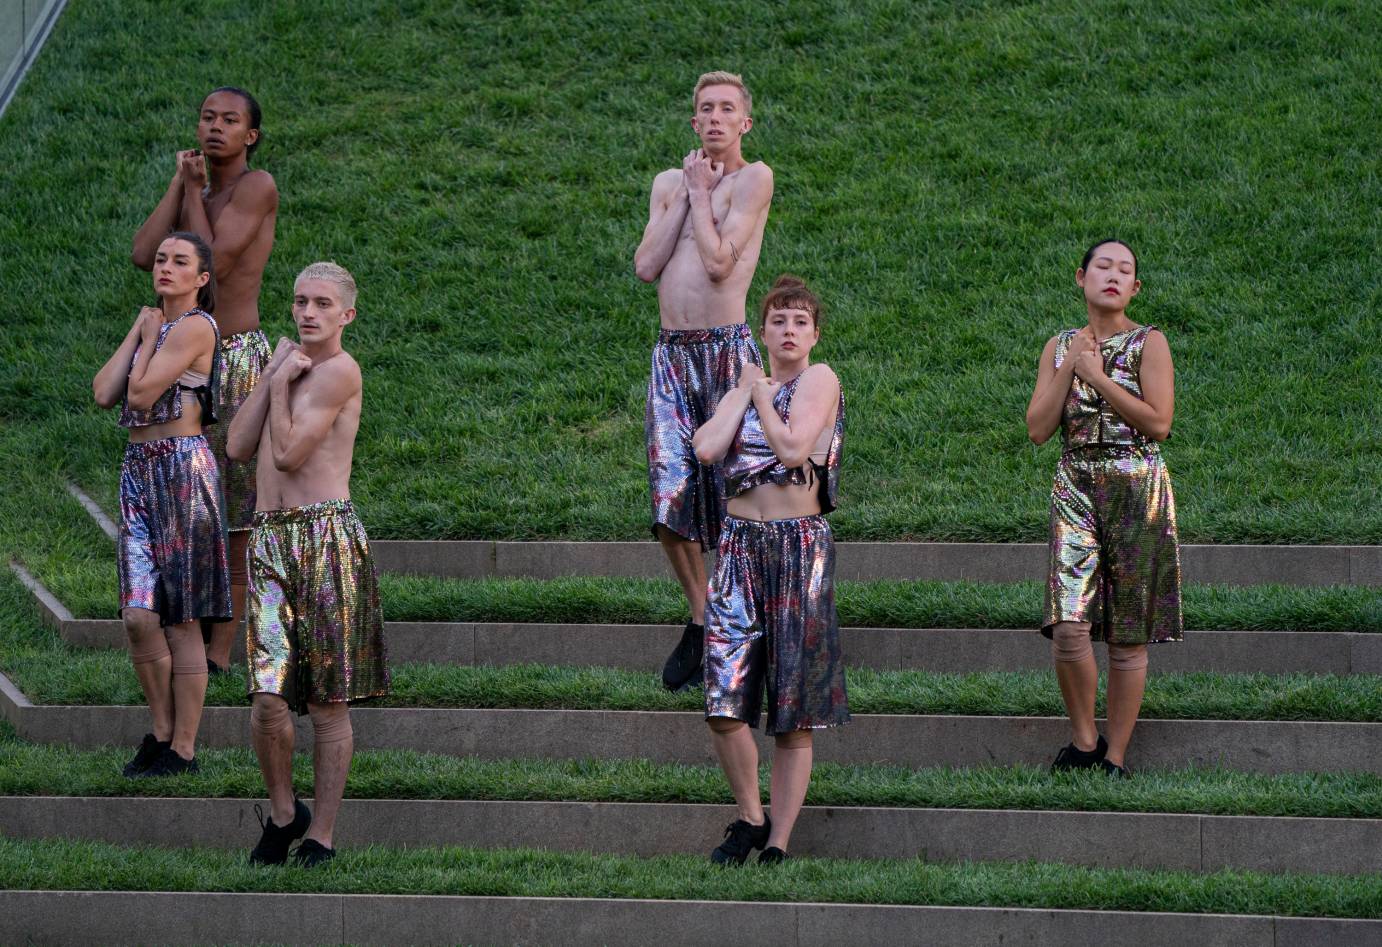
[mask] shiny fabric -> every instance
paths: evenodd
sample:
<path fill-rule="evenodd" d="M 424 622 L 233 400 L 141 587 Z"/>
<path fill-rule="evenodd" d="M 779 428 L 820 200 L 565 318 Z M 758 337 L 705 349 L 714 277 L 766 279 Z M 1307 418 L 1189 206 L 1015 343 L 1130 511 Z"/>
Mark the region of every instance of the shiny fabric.
<path fill-rule="evenodd" d="M 277 694 L 299 714 L 308 713 L 307 704 L 355 701 L 388 694 L 390 683 L 377 578 L 365 531 L 349 500 L 331 500 L 291 509 L 256 513 L 250 540 L 250 576 L 246 612 L 247 654 L 250 666 L 249 692 Z"/>
<path fill-rule="evenodd" d="M 121 608 L 135 607 L 157 612 L 164 627 L 196 620 L 226 621 L 232 616 L 227 559 L 227 540 L 222 517 L 219 478 L 214 459 L 203 435 L 194 435 L 127 444 L 120 477 L 120 520 L 118 536 L 118 571 Z"/>
<path fill-rule="evenodd" d="M 224 373 L 220 387 L 219 412 L 220 423 L 206 432 L 221 472 L 227 528 L 232 531 L 247 530 L 252 527 L 256 504 L 255 458 L 246 461 L 230 460 L 226 454 L 226 443 L 229 429 L 238 411 L 257 384 L 272 355 L 270 344 L 264 333 L 257 329 L 232 335 L 221 340 L 220 349 L 224 366 Z"/>
<path fill-rule="evenodd" d="M 820 516 L 760 522 L 730 516 L 725 519 L 715 571 L 710 581 L 706 610 L 704 674 L 706 717 L 728 717 L 758 726 L 765 684 L 768 698 L 766 733 L 770 735 L 840 725 L 850 720 L 834 593 L 834 545 L 830 525 Z"/>
<path fill-rule="evenodd" d="M 780 462 L 769 445 L 763 432 L 761 418 L 755 406 L 749 405 L 723 465 L 726 498 L 733 498 L 765 483 L 780 485 L 817 483 L 822 513 L 829 513 L 837 507 L 839 470 L 842 453 L 844 426 L 844 398 L 841 390 L 832 436 L 824 465 L 809 459 L 806 465 L 789 469 Z M 791 404 L 802 376 L 798 375 L 775 393 L 773 404 L 783 422 L 789 423 Z"/>
<path fill-rule="evenodd" d="M 651 374 L 647 392 L 645 424 L 654 537 L 660 524 L 708 549 L 717 543 L 725 509 L 723 477 L 720 466 L 703 467 L 696 458 L 691 444 L 695 430 L 712 416 L 722 396 L 737 386 L 744 364 L 763 364 L 747 324 L 696 330 L 662 330 L 652 355 Z"/>
<path fill-rule="evenodd" d="M 217 404 L 221 372 L 219 354 L 213 354 L 212 367 L 205 387 L 185 387 L 180 380 L 176 381 L 146 410 L 130 408 L 127 399 L 123 401 L 118 423 L 125 428 L 135 428 L 162 424 L 182 417 L 184 391 L 195 391 L 202 410 L 202 425 L 213 425 L 218 421 Z M 210 323 L 219 345 L 219 329 L 213 317 L 199 309 L 191 309 L 173 321 L 162 324 L 154 348 L 155 353 L 160 349 L 172 328 L 189 316 L 199 315 Z M 140 351 L 136 348 L 130 367 L 131 373 L 138 360 Z"/>
<path fill-rule="evenodd" d="M 1086 382 L 1075 376 L 1063 407 L 1062 422 L 1062 439 L 1065 450 L 1092 445 L 1120 445 L 1155 446 L 1155 442 L 1148 438 L 1126 421 Z M 1148 335 L 1158 327 L 1146 325 L 1113 335 L 1100 344 L 1105 372 L 1114 382 L 1140 399 L 1142 395 L 1139 376 L 1143 346 Z M 1058 335 L 1054 356 L 1055 365 L 1058 369 L 1064 361 L 1070 345 L 1080 329 L 1066 329 Z"/>

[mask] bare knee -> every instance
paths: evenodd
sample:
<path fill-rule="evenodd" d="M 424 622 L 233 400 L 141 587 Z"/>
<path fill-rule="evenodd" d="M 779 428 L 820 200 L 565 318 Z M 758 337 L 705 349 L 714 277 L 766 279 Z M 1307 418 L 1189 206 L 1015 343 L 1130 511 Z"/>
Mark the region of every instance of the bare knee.
<path fill-rule="evenodd" d="M 1052 648 L 1054 661 L 1064 663 L 1080 663 L 1090 659 L 1093 655 L 1090 627 L 1087 623 L 1063 622 L 1056 624 L 1052 630 Z"/>
<path fill-rule="evenodd" d="M 1134 671 L 1145 670 L 1149 663 L 1148 650 L 1146 645 L 1128 645 L 1110 644 L 1108 648 L 1110 671 Z"/>
<path fill-rule="evenodd" d="M 813 730 L 798 730 L 787 733 L 775 735 L 776 749 L 794 749 L 809 748 L 813 741 Z"/>
<path fill-rule="evenodd" d="M 268 735 L 276 735 L 286 727 L 291 727 L 291 713 L 286 701 L 277 695 L 262 693 L 253 694 L 251 713 L 251 728 L 254 733 Z"/>
<path fill-rule="evenodd" d="M 722 717 L 712 717 L 707 722 L 713 732 L 717 734 L 728 735 L 736 732 L 746 727 L 746 722 L 730 718 Z"/>
<path fill-rule="evenodd" d="M 200 627 L 196 622 L 172 626 L 166 629 L 167 642 L 172 658 L 172 674 L 177 675 L 206 675 L 208 671 L 204 644 Z"/>
<path fill-rule="evenodd" d="M 168 641 L 160 624 L 157 613 L 141 608 L 124 608 L 122 612 L 122 619 L 129 644 L 131 659 L 134 664 L 154 663 L 170 656 Z"/>
<path fill-rule="evenodd" d="M 348 705 L 343 702 L 327 704 L 309 704 L 309 710 L 314 730 L 314 738 L 317 745 L 345 742 L 352 739 L 353 731 L 348 712 Z"/>

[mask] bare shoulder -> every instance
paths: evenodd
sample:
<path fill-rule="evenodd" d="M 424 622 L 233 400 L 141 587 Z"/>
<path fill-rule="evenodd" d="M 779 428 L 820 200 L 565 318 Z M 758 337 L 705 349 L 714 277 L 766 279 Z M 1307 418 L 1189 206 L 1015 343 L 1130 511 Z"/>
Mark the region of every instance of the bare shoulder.
<path fill-rule="evenodd" d="M 760 160 L 747 165 L 740 170 L 737 184 L 737 188 L 742 188 L 749 192 L 771 192 L 774 182 L 773 173 L 770 167 Z"/>
<path fill-rule="evenodd" d="M 816 363 L 811 365 L 803 372 L 802 381 L 814 389 L 826 391 L 838 389 L 840 385 L 838 377 L 831 367 L 825 363 Z"/>
<path fill-rule="evenodd" d="M 235 198 L 249 203 L 265 205 L 276 204 L 278 196 L 275 181 L 269 172 L 262 170 L 251 170 L 240 179 L 235 188 Z"/>
<path fill-rule="evenodd" d="M 1146 335 L 1143 341 L 1143 353 L 1150 353 L 1155 356 L 1170 355 L 1169 343 L 1167 337 L 1159 328 L 1153 327 Z"/>
<path fill-rule="evenodd" d="M 654 194 L 666 193 L 675 190 L 681 183 L 683 172 L 680 168 L 671 168 L 661 172 L 655 176 L 652 189 Z"/>
<path fill-rule="evenodd" d="M 342 352 L 316 366 L 307 375 L 314 383 L 314 387 L 320 390 L 324 396 L 337 401 L 345 401 L 362 390 L 362 375 L 358 364 L 348 352 Z"/>
<path fill-rule="evenodd" d="M 180 345 L 195 345 L 210 344 L 214 342 L 215 334 L 211 324 L 207 319 L 199 317 L 182 318 L 169 330 L 166 343 Z"/>

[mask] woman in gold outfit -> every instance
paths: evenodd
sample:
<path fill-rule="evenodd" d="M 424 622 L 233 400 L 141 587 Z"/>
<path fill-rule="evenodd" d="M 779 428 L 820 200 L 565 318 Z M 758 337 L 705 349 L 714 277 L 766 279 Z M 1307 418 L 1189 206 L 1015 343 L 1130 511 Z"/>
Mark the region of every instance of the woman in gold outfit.
<path fill-rule="evenodd" d="M 1128 776 L 1124 755 L 1138 716 L 1146 679 L 1147 643 L 1181 640 L 1180 569 L 1172 484 L 1157 443 L 1169 437 L 1174 407 L 1174 371 L 1167 339 L 1155 326 L 1137 325 L 1125 310 L 1140 288 L 1135 253 L 1122 241 L 1108 240 L 1091 246 L 1075 275 L 1087 307 L 1087 325 L 1052 336 L 1044 348 L 1026 420 L 1030 440 L 1041 445 L 1059 428 L 1064 443 L 1052 490 L 1049 565 L 1042 633 L 1051 638 L 1058 680 L 1072 728 L 1072 742 L 1058 753 L 1052 769 L 1101 768 L 1114 776 Z M 1091 641 L 1098 639 L 1109 645 L 1107 739 L 1099 734 L 1093 717 L 1099 676 Z"/>

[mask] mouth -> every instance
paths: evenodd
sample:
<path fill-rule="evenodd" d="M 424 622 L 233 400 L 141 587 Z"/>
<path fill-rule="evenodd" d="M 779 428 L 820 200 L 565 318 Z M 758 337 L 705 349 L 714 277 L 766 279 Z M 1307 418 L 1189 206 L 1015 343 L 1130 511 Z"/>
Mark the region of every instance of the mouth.
<path fill-rule="evenodd" d="M 1108 287 L 1102 291 L 1104 295 L 1111 295 L 1116 296 L 1120 294 L 1119 288 L 1115 287 Z"/>
<path fill-rule="evenodd" d="M 156 284 L 161 286 L 171 284 L 171 279 L 165 277 L 161 277 L 156 280 Z"/>

